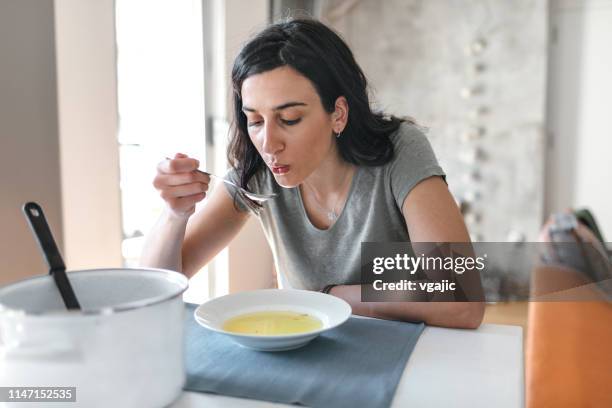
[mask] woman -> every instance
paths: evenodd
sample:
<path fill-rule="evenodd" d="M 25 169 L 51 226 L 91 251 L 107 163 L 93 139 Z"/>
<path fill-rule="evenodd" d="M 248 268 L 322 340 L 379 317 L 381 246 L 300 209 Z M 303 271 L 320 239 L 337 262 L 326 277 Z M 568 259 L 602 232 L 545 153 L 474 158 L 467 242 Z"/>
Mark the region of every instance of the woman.
<path fill-rule="evenodd" d="M 228 154 L 232 168 L 227 177 L 253 192 L 274 192 L 279 195 L 266 203 L 258 215 L 273 253 L 279 277 L 284 286 L 324 291 L 348 301 L 356 314 L 388 319 L 419 321 L 446 327 L 477 328 L 484 312 L 482 303 L 360 302 L 360 242 L 412 241 L 417 242 L 469 242 L 469 236 L 459 211 L 444 181 L 444 175 L 427 140 L 417 127 L 404 120 L 372 111 L 367 94 L 367 81 L 346 44 L 331 30 L 315 20 L 294 20 L 269 26 L 246 44 L 237 57 L 232 71 L 234 114 L 232 137 Z M 178 153 L 174 158 L 160 163 L 154 184 L 167 204 L 167 208 L 146 243 L 142 258 L 143 265 L 178 270 L 190 277 L 214 257 L 240 230 L 250 215 L 242 199 L 229 188 L 215 188 L 202 210 L 195 214 L 195 204 L 205 198 L 210 178 L 197 171 L 198 161 Z"/>

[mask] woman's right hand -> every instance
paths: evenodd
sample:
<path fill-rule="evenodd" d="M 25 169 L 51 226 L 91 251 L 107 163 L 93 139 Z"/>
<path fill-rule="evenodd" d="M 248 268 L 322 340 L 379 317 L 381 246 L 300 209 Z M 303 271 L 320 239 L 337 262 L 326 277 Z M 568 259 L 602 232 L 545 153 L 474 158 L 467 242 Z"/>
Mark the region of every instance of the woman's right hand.
<path fill-rule="evenodd" d="M 157 174 L 153 180 L 153 184 L 163 198 L 172 214 L 180 218 L 187 218 L 195 212 L 195 205 L 205 198 L 210 182 L 210 176 L 197 170 L 199 165 L 199 161 L 186 155 L 178 152 L 173 159 L 168 159 L 159 163 L 157 167 Z"/>

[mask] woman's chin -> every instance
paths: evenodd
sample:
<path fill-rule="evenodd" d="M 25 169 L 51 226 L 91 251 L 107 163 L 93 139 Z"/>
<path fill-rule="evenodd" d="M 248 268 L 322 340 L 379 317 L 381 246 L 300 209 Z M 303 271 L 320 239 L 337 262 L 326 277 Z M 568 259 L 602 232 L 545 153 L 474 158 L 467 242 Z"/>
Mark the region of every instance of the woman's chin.
<path fill-rule="evenodd" d="M 280 175 L 274 174 L 274 176 L 276 183 L 280 186 L 284 188 L 293 188 L 297 187 L 300 183 L 302 181 L 298 180 L 295 180 L 294 178 L 287 175 Z"/>

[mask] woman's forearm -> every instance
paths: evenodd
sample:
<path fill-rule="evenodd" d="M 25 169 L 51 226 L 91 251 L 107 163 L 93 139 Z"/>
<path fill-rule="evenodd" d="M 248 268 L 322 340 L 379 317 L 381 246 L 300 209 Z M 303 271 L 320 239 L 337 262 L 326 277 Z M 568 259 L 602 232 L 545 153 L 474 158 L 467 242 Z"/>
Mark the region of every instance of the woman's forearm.
<path fill-rule="evenodd" d="M 390 320 L 421 322 L 434 326 L 475 329 L 480 325 L 484 312 L 484 302 L 413 302 L 409 301 L 387 302 L 361 302 L 361 285 L 340 285 L 332 288 L 330 294 L 343 299 L 351 305 L 354 314 Z"/>
<path fill-rule="evenodd" d="M 162 268 L 182 272 L 182 257 L 181 253 L 188 217 L 181 217 L 174 215 L 171 211 L 165 210 L 155 225 L 149 233 L 144 245 L 140 260 L 140 265 L 144 267 Z"/>

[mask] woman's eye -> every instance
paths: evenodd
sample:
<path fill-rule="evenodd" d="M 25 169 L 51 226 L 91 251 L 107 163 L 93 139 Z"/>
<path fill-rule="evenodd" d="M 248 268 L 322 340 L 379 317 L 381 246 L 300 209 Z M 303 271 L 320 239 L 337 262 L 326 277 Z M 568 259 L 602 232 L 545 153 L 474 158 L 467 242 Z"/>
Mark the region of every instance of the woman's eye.
<path fill-rule="evenodd" d="M 261 123 L 261 121 L 255 121 L 251 122 L 248 122 L 247 125 L 249 127 L 255 127 L 260 125 Z"/>
<path fill-rule="evenodd" d="M 300 122 L 301 120 L 301 118 L 297 118 L 299 119 L 289 120 L 281 119 L 282 123 L 286 125 L 291 126 L 296 124 Z"/>

